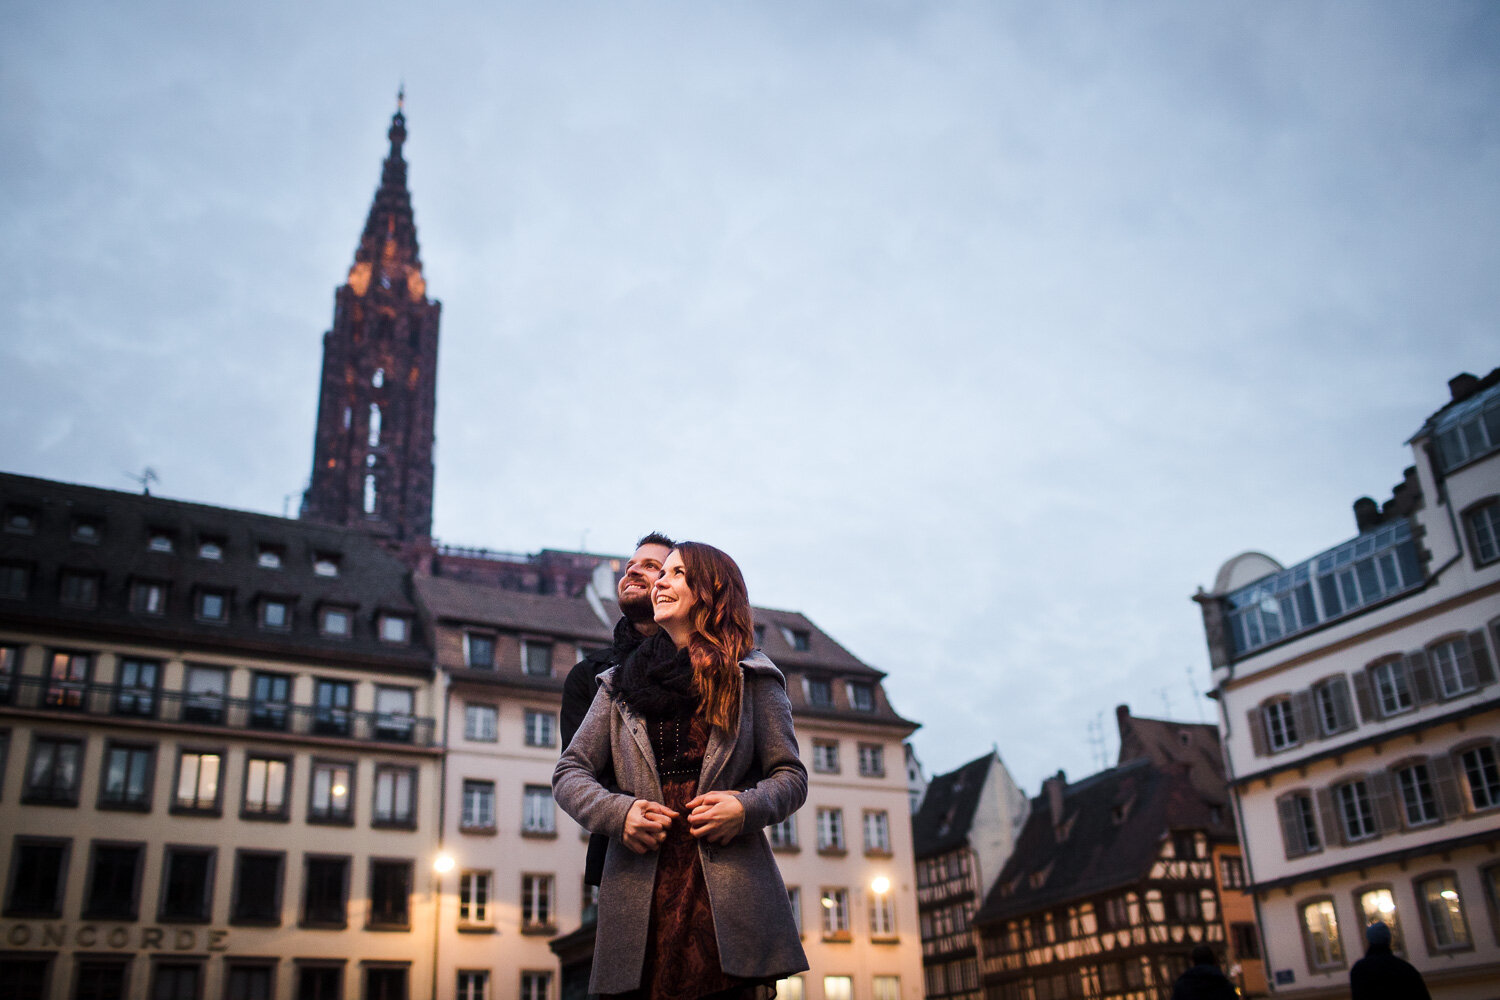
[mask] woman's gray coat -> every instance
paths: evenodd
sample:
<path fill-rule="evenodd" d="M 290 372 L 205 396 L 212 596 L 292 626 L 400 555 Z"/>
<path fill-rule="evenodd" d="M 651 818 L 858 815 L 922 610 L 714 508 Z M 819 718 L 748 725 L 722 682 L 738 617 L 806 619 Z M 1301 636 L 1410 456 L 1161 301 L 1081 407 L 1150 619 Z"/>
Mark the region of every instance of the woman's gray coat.
<path fill-rule="evenodd" d="M 736 790 L 745 810 L 744 831 L 726 846 L 699 840 L 699 851 L 713 914 L 721 963 L 725 973 L 746 978 L 781 978 L 809 968 L 779 870 L 762 830 L 792 814 L 806 800 L 807 773 L 800 759 L 783 675 L 764 654 L 754 650 L 741 664 L 743 683 L 739 724 L 733 732 L 711 731 L 697 787 L 698 794 L 716 790 Z M 642 976 L 658 853 L 635 854 L 621 841 L 626 814 L 636 799 L 661 802 L 662 793 L 645 721 L 616 698 L 613 669 L 600 675 L 600 688 L 585 719 L 555 769 L 553 784 L 557 802 L 587 830 L 610 837 L 601 888 L 590 993 L 619 993 L 638 988 Z M 604 787 L 595 775 L 608 773 L 612 765 L 618 791 Z"/>

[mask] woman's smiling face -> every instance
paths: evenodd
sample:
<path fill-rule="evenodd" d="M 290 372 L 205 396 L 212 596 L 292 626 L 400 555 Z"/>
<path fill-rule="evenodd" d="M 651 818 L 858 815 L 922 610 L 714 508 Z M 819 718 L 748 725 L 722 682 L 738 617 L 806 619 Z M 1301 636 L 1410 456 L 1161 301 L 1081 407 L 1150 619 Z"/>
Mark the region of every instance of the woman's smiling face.
<path fill-rule="evenodd" d="M 663 564 L 661 576 L 655 581 L 652 590 L 652 598 L 655 621 L 662 626 L 680 629 L 690 629 L 689 613 L 696 601 L 688 582 L 685 567 L 680 553 L 673 549 Z"/>

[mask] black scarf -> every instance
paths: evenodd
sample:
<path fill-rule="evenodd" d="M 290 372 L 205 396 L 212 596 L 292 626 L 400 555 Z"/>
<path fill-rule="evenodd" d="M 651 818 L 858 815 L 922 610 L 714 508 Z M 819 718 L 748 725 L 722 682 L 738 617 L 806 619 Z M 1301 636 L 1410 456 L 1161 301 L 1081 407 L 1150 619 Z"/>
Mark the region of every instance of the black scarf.
<path fill-rule="evenodd" d="M 668 633 L 661 630 L 640 643 L 618 671 L 616 684 L 617 696 L 637 714 L 646 717 L 679 716 L 691 714 L 698 707 L 699 699 L 693 688 L 693 670 L 688 650 L 677 650 Z"/>
<path fill-rule="evenodd" d="M 616 663 L 623 663 L 628 656 L 645 641 L 646 636 L 641 633 L 628 618 L 621 616 L 615 627 L 613 637 L 613 655 Z"/>

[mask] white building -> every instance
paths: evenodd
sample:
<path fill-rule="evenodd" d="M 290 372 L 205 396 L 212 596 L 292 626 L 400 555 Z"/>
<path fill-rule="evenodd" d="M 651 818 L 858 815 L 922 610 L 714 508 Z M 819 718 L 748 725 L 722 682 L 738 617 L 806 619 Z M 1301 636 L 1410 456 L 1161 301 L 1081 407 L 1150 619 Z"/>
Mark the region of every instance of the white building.
<path fill-rule="evenodd" d="M 1199 593 L 1221 711 L 1222 740 L 1264 945 L 1267 975 L 1277 996 L 1347 996 L 1349 966 L 1364 953 L 1364 926 L 1378 917 L 1396 931 L 1397 950 L 1423 973 L 1434 997 L 1493 997 L 1500 974 L 1500 692 L 1494 658 L 1500 639 L 1500 369 L 1481 379 L 1463 374 L 1450 382 L 1452 400 L 1428 419 L 1410 440 L 1415 463 L 1384 506 L 1364 498 L 1354 504 L 1358 536 L 1288 568 L 1261 553 L 1244 553 L 1223 564 L 1211 593 Z"/>

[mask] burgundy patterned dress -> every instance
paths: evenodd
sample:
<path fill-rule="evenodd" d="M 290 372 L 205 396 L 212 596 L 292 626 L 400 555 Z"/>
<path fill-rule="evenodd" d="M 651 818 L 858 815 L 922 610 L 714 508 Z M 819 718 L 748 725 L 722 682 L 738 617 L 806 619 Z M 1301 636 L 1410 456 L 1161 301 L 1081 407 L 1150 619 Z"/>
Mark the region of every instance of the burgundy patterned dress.
<path fill-rule="evenodd" d="M 738 1000 L 758 995 L 755 983 L 722 972 L 711 907 L 696 839 L 690 833 L 686 805 L 694 796 L 709 736 L 708 724 L 695 714 L 648 718 L 648 731 L 666 806 L 679 813 L 659 851 L 641 987 L 630 993 L 613 995 L 624 1000 L 699 1000 L 711 996 L 716 1000 Z"/>

